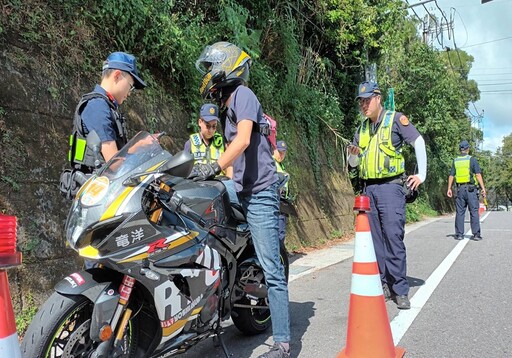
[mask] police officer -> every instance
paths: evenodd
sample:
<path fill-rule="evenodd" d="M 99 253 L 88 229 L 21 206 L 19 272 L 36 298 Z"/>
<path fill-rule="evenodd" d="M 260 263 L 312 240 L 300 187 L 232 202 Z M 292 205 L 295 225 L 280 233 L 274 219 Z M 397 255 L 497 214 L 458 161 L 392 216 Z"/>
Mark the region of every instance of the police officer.
<path fill-rule="evenodd" d="M 405 170 L 405 162 L 402 152 L 403 145 L 408 144 L 414 147 L 416 155 L 419 174 L 408 176 L 406 183 L 411 190 L 416 190 L 421 183 L 426 179 L 426 157 L 425 142 L 418 131 L 404 114 L 384 109 L 381 103 L 381 92 L 377 84 L 373 82 L 364 82 L 359 85 L 357 98 L 361 112 L 366 117 L 356 132 L 352 143 L 349 147 L 349 164 L 353 167 L 359 166 L 359 171 L 366 193 L 370 199 L 369 221 L 384 293 L 386 299 L 391 298 L 394 292 L 398 309 L 410 309 L 410 302 L 408 297 L 409 287 L 406 275 L 406 249 L 403 241 L 405 232 L 405 206 L 406 202 L 403 184 L 403 177 Z"/>
<path fill-rule="evenodd" d="M 216 162 L 224 152 L 225 148 L 223 139 L 220 133 L 216 132 L 219 120 L 219 110 L 217 105 L 213 104 L 204 104 L 200 110 L 200 118 L 198 119 L 198 123 L 200 130 L 198 133 L 193 133 L 184 145 L 184 151 L 190 152 L 194 157 L 196 164 L 200 163 L 204 164 Z"/>
<path fill-rule="evenodd" d="M 98 135 L 101 141 L 101 156 L 104 161 L 109 161 L 120 148 L 128 142 L 124 118 L 119 111 L 119 107 L 130 95 L 136 89 L 142 89 L 146 87 L 145 82 L 141 79 L 136 66 L 136 60 L 133 55 L 123 52 L 115 52 L 110 54 L 103 64 L 101 84 L 95 86 L 93 91 L 84 95 L 75 109 L 73 130 L 70 140 L 70 147 L 68 159 L 73 168 L 85 173 L 91 173 L 94 168 L 94 156 L 92 152 L 86 145 L 87 135 L 94 130 Z"/>
<path fill-rule="evenodd" d="M 227 149 L 216 163 L 202 165 L 200 179 L 206 179 L 219 173 L 229 165 L 233 164 L 233 180 L 246 216 L 257 255 L 263 269 L 268 290 L 268 295 L 274 341 L 273 348 L 258 358 L 290 358 L 290 328 L 288 287 L 283 266 L 280 260 L 280 246 L 278 231 L 279 200 L 276 167 L 272 156 L 270 140 L 270 128 L 263 116 L 262 106 L 254 93 L 247 85 L 251 60 L 249 55 L 233 44 L 226 42 L 219 42 L 205 48 L 196 63 L 196 68 L 204 75 L 200 89 L 203 97 L 214 99 L 224 111 L 220 118 L 224 123 L 224 134 L 228 143 Z"/>
<path fill-rule="evenodd" d="M 456 239 L 461 241 L 464 237 L 464 218 L 466 209 L 469 205 L 471 231 L 472 229 L 472 239 L 476 241 L 482 240 L 480 229 L 479 214 L 478 212 L 479 208 L 478 189 L 475 185 L 478 183 L 483 197 L 487 196 L 481 173 L 480 167 L 476 158 L 469 155 L 469 145 L 468 141 L 464 140 L 459 145 L 460 155 L 453 160 L 451 170 L 448 179 L 448 185 L 447 196 L 452 198 L 452 187 L 454 179 L 457 187 L 456 208 L 455 231 Z"/>
<path fill-rule="evenodd" d="M 286 143 L 281 140 L 276 142 L 276 147 L 274 150 L 273 157 L 275 161 L 278 175 L 279 179 L 279 186 L 280 198 L 283 200 L 290 200 L 289 191 L 289 181 L 290 175 L 285 171 L 282 163 L 285 157 L 286 157 L 287 147 Z M 279 218 L 279 237 L 280 241 L 284 242 L 286 234 L 286 229 L 288 214 L 280 211 Z"/>

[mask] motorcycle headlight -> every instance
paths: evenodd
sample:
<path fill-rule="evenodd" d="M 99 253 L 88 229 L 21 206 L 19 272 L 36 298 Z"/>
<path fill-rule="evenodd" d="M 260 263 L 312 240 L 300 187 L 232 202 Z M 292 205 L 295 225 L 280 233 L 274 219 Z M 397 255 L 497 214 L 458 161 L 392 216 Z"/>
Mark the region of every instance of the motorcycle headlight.
<path fill-rule="evenodd" d="M 75 205 L 70 214 L 67 224 L 66 236 L 68 241 L 70 245 L 73 249 L 77 249 L 77 243 L 80 238 L 84 232 L 86 225 L 86 221 L 88 209 L 83 207 L 76 202 Z"/>

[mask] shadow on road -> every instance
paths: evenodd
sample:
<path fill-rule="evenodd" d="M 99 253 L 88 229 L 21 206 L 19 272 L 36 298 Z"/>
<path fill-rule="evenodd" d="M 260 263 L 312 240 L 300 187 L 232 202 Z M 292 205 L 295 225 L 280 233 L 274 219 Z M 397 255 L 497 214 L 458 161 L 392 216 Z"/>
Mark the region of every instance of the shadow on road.
<path fill-rule="evenodd" d="M 410 287 L 414 287 L 421 286 L 425 284 L 425 281 L 421 279 L 413 277 L 409 277 L 408 275 L 407 279 Z"/>
<path fill-rule="evenodd" d="M 223 338 L 231 357 L 244 358 L 255 357 L 267 351 L 273 345 L 272 333 L 270 329 L 266 332 L 262 334 L 253 336 L 247 336 L 243 334 L 232 324 L 224 328 Z M 315 314 L 315 302 L 290 302 L 289 306 L 291 323 L 290 324 L 292 341 L 291 342 L 291 357 L 295 358 L 299 357 L 302 347 L 302 338 L 310 325 L 310 320 Z M 225 358 L 221 348 L 218 344 L 214 344 L 213 340 L 208 339 L 199 343 L 184 354 L 176 356 L 187 358 L 197 357 L 212 358 Z"/>

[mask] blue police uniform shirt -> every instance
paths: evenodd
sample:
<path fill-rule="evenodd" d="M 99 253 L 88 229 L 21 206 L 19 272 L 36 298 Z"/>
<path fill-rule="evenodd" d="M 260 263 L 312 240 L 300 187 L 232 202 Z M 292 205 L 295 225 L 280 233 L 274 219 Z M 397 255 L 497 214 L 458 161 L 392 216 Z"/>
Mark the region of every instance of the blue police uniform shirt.
<path fill-rule="evenodd" d="M 233 163 L 233 179 L 235 183 L 236 190 L 242 195 L 249 195 L 257 193 L 262 190 L 267 188 L 278 180 L 275 163 L 272 155 L 270 142 L 268 138 L 257 132 L 252 132 L 249 145 L 245 150 Z M 237 123 L 242 120 L 251 120 L 257 125 L 260 123 L 264 123 L 262 106 L 253 91 L 247 87 L 240 85 L 233 93 L 228 108 L 228 113 L 232 110 L 236 116 Z M 228 143 L 232 142 L 237 134 L 237 126 L 227 119 L 224 132 Z"/>
<path fill-rule="evenodd" d="M 187 140 L 184 145 L 184 149 L 183 150 L 188 153 L 190 153 L 191 149 L 191 145 L 190 140 Z"/>
<path fill-rule="evenodd" d="M 108 103 L 102 98 L 94 98 L 89 101 L 82 112 L 81 116 L 84 133 L 86 135 L 93 130 L 97 133 L 101 141 L 101 142 L 116 141 L 118 137 L 115 127 L 116 127 L 115 118 L 112 117 L 112 113 Z M 99 85 L 95 85 L 94 92 L 100 93 L 107 96 L 107 92 Z M 114 105 L 117 109 L 117 104 L 114 100 Z"/>
<path fill-rule="evenodd" d="M 413 143 L 420 135 L 419 131 L 416 128 L 408 119 L 407 121 L 408 125 L 405 125 L 399 120 L 401 116 L 405 116 L 400 112 L 396 112 L 392 127 L 392 143 L 394 147 L 398 150 L 402 147 L 404 143 L 409 144 Z M 374 124 L 370 122 L 370 131 L 372 137 L 375 134 L 382 121 L 383 117 L 387 110 L 384 110 L 380 113 L 378 121 Z M 360 125 L 354 135 L 353 145 L 359 146 L 359 139 Z"/>
<path fill-rule="evenodd" d="M 470 173 L 475 174 L 481 174 L 481 169 L 476 158 L 475 157 L 471 157 L 470 160 Z M 452 166 L 450 172 L 450 176 L 455 176 L 456 174 L 455 165 L 453 160 L 452 162 Z M 476 184 L 478 183 L 474 183 L 472 184 Z M 473 179 L 470 180 L 473 181 Z"/>

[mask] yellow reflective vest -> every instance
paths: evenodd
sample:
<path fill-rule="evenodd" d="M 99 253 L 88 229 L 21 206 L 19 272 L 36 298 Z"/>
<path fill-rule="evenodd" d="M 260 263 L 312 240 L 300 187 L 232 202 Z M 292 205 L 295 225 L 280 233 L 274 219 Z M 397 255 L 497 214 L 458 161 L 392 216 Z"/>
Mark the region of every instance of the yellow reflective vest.
<path fill-rule="evenodd" d="M 403 173 L 405 170 L 405 163 L 401 149 L 397 150 L 392 143 L 392 128 L 395 117 L 395 111 L 386 111 L 380 124 L 375 134 L 371 137 L 370 130 L 370 119 L 366 118 L 361 125 L 359 133 L 359 146 L 362 150 L 360 157 L 360 174 L 362 179 L 377 179 L 393 177 Z"/>
<path fill-rule="evenodd" d="M 278 173 L 282 173 L 286 176 L 289 177 L 289 173 L 288 173 L 283 169 L 282 164 L 275 159 L 275 156 L 274 159 L 276 165 L 276 169 Z M 289 196 L 289 185 L 288 187 L 289 181 L 287 181 L 282 189 L 282 194 L 285 199 L 287 199 Z"/>
<path fill-rule="evenodd" d="M 470 167 L 470 163 L 471 155 L 465 155 L 463 156 L 459 156 L 454 159 L 455 175 L 455 179 L 458 184 L 466 183 L 470 183 L 474 184 L 476 183 L 475 174 L 471 175 Z"/>
<path fill-rule="evenodd" d="M 205 145 L 199 133 L 195 133 L 190 136 L 190 151 L 193 156 L 195 160 L 195 164 L 207 164 L 215 162 L 219 159 L 221 155 L 224 151 L 224 145 L 223 140 L 221 134 L 217 133 L 210 139 L 210 145 L 208 146 Z"/>

